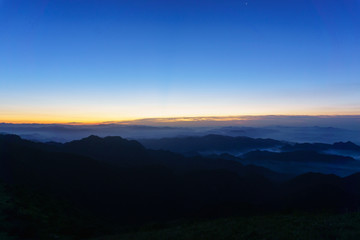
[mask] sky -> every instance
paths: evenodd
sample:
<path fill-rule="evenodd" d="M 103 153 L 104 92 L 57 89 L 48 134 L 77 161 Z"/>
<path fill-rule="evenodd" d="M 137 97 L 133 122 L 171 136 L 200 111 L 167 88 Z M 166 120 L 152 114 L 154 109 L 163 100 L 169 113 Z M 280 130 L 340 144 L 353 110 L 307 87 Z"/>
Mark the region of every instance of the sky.
<path fill-rule="evenodd" d="M 0 0 L 0 122 L 88 122 L 119 121 L 144 118 L 257 115 L 360 115 L 360 0 L 246 0 L 229 1 L 205 0 L 155 0 L 151 1 L 139 0 L 118 1 L 104 0 Z"/>

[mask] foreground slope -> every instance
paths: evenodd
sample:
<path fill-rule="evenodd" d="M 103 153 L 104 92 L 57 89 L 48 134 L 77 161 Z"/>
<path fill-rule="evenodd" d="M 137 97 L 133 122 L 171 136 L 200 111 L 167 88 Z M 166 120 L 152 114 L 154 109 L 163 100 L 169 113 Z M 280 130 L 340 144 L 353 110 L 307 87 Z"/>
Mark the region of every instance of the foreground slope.
<path fill-rule="evenodd" d="M 233 240 L 296 240 L 331 240 L 335 239 L 340 240 L 355 240 L 360 238 L 360 214 L 356 213 L 339 215 L 335 214 L 304 214 L 294 213 L 292 214 L 272 215 L 236 218 L 228 218 L 209 221 L 200 221 L 185 223 L 180 223 L 167 226 L 165 225 L 148 225 L 138 230 L 116 235 L 95 238 L 90 240 L 130 240 L 134 239 L 141 240 L 160 240 L 164 239 L 181 240 L 216 240 L 220 239 Z"/>

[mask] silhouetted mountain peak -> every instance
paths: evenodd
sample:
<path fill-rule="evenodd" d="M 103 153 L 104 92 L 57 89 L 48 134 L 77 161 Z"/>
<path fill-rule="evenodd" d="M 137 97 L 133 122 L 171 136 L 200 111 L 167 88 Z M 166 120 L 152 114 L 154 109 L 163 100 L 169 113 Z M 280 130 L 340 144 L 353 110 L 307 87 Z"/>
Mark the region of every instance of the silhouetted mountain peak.
<path fill-rule="evenodd" d="M 72 141 L 68 143 L 63 144 L 67 146 L 72 146 L 76 145 L 79 146 L 83 145 L 83 146 L 87 145 L 87 146 L 100 144 L 104 147 L 109 147 L 126 148 L 130 147 L 132 148 L 136 148 L 144 150 L 144 148 L 141 144 L 136 141 L 130 140 L 125 139 L 119 136 L 111 136 L 102 138 L 94 135 L 89 135 L 91 136 L 78 140 Z"/>
<path fill-rule="evenodd" d="M 80 140 L 87 141 L 92 141 L 101 140 L 102 138 L 98 136 L 94 135 L 91 135 L 87 137 Z"/>
<path fill-rule="evenodd" d="M 348 141 L 349 142 L 337 142 L 333 144 L 333 147 L 340 150 L 359 150 L 360 152 L 360 146 L 357 145 L 352 142 Z"/>
<path fill-rule="evenodd" d="M 344 179 L 348 181 L 352 181 L 360 183 L 360 172 L 356 173 L 355 173 L 344 178 Z"/>
<path fill-rule="evenodd" d="M 20 138 L 22 137 L 20 137 L 17 135 L 12 134 L 8 134 L 4 133 L 6 134 L 0 134 L 0 140 L 10 142 L 15 142 L 23 140 Z"/>
<path fill-rule="evenodd" d="M 141 144 L 136 141 L 124 139 L 124 138 L 116 136 L 107 137 L 103 138 L 96 136 L 92 135 L 86 138 L 66 143 L 63 146 L 64 150 L 68 152 L 79 154 L 93 158 L 102 161 L 107 161 L 122 165 L 125 164 L 135 164 L 136 160 L 141 159 L 145 159 L 144 157 L 147 153 L 145 148 Z"/>

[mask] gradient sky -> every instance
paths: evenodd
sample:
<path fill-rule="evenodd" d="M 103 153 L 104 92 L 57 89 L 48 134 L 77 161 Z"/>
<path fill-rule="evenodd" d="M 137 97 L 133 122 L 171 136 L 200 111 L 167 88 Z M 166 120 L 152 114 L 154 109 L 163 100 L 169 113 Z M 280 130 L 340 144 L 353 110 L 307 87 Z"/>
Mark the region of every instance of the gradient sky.
<path fill-rule="evenodd" d="M 178 0 L 151 1 L 69 0 L 0 0 L 0 122 L 29 122 L 113 121 L 139 118 L 156 117 L 291 114 L 360 114 L 360 0 L 250 0 L 246 1 Z"/>

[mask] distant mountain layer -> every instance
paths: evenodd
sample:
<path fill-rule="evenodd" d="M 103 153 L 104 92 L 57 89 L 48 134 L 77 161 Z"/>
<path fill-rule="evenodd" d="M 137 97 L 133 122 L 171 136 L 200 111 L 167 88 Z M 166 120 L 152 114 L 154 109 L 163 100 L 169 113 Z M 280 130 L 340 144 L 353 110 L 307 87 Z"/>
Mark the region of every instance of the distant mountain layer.
<path fill-rule="evenodd" d="M 175 152 L 184 153 L 191 153 L 211 151 L 235 151 L 244 152 L 256 149 L 277 148 L 287 144 L 284 142 L 271 139 L 257 139 L 246 137 L 234 137 L 218 135 L 213 134 L 200 137 L 184 137 L 174 138 L 152 139 L 143 139 L 138 141 L 146 147 L 152 149 L 156 149 L 167 150 Z"/>
<path fill-rule="evenodd" d="M 212 134 L 198 137 L 181 137 L 173 138 L 151 139 L 143 139 L 138 141 L 146 147 L 152 149 L 159 149 L 182 153 L 224 152 L 233 152 L 239 154 L 255 150 L 264 150 L 271 149 L 277 151 L 313 151 L 317 152 L 332 151 L 352 152 L 360 154 L 360 146 L 357 145 L 351 142 L 338 142 L 333 144 L 315 143 L 297 143 L 293 144 L 289 142 L 273 140 L 274 139 L 267 139 L 243 137 L 232 137 Z"/>
<path fill-rule="evenodd" d="M 261 151 L 251 151 L 253 152 L 246 153 L 243 158 L 250 161 L 255 161 L 259 160 L 268 161 L 291 162 L 313 163 L 318 163 L 337 164 L 341 165 L 342 164 L 356 163 L 357 161 L 351 157 L 341 156 L 337 155 L 323 154 L 313 151 L 305 151 L 283 152 L 279 153 L 275 152 Z"/>
<path fill-rule="evenodd" d="M 275 152 L 257 150 L 249 152 L 237 157 L 227 153 L 206 155 L 207 157 L 212 158 L 236 161 L 246 165 L 250 164 L 267 168 L 277 172 L 290 174 L 291 175 L 297 175 L 309 172 L 317 172 L 327 174 L 335 174 L 339 176 L 346 176 L 360 171 L 360 161 L 348 156 L 337 155 L 313 151 L 304 151 L 282 152 Z"/>
<path fill-rule="evenodd" d="M 26 139 L 45 142 L 49 141 L 66 142 L 86 137 L 90 135 L 95 135 L 103 137 L 108 136 L 122 136 L 126 138 L 136 139 L 163 138 L 170 138 L 188 136 L 203 136 L 211 134 L 236 137 L 241 136 L 266 139 L 268 138 L 292 142 L 310 142 L 331 143 L 343 141 L 351 141 L 360 145 L 360 133 L 359 124 L 355 124 L 356 122 L 338 125 L 334 122 L 319 126 L 312 126 L 307 124 L 294 126 L 294 124 L 291 126 L 275 121 L 274 124 L 265 124 L 244 126 L 243 122 L 239 127 L 239 123 L 233 124 L 229 121 L 227 126 L 217 126 L 207 125 L 199 122 L 195 125 L 191 125 L 182 126 L 175 123 L 170 126 L 162 125 L 158 124 L 154 125 L 144 122 L 137 122 L 138 125 L 134 125 L 115 123 L 107 123 L 95 125 L 48 124 L 18 124 L 0 123 L 0 133 L 16 134 Z M 336 127 L 327 127 L 329 126 L 338 126 Z M 286 123 L 292 123 L 291 121 Z"/>
<path fill-rule="evenodd" d="M 284 145 L 282 148 L 283 151 L 325 151 L 329 150 L 340 151 L 345 151 L 356 152 L 360 153 L 360 146 L 357 145 L 349 141 L 347 142 L 338 142 L 333 144 L 315 143 L 297 143 L 293 145 Z"/>

